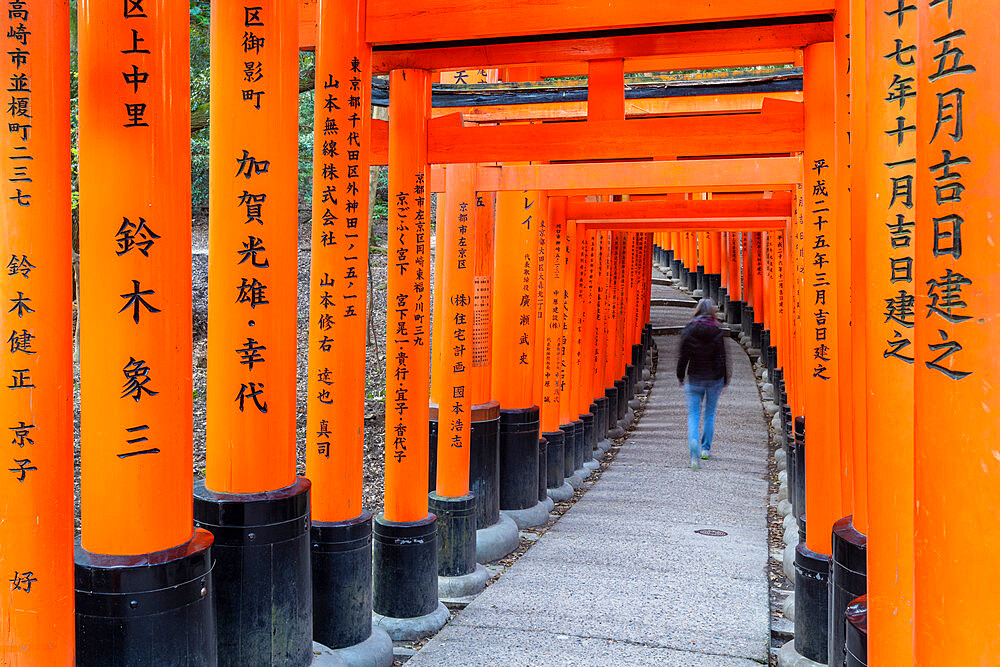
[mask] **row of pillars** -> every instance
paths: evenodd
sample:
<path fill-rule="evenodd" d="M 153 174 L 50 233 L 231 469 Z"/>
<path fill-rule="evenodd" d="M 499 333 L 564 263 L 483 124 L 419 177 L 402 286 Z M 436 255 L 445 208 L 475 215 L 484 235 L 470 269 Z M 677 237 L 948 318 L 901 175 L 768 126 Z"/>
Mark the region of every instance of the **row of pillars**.
<path fill-rule="evenodd" d="M 82 2 L 79 21 L 81 532 L 74 543 L 73 316 L 70 184 L 69 12 L 66 4 L 24 0 L 8 11 L 10 57 L 1 66 L 13 95 L 0 147 L 8 161 L 2 187 L 4 271 L 0 277 L 4 439 L 0 498 L 0 661 L 6 664 L 310 664 L 314 642 L 385 663 L 392 651 L 379 626 L 400 640 L 431 632 L 448 619 L 438 588 L 457 594 L 486 584 L 477 565 L 517 548 L 517 528 L 546 522 L 554 499 L 565 501 L 624 425 L 649 352 L 650 234 L 586 231 L 565 217 L 566 199 L 536 192 L 498 194 L 476 190 L 474 165 L 450 165 L 432 229 L 426 141 L 430 102 L 429 72 L 409 69 L 391 73 L 384 512 L 375 518 L 362 507 L 368 236 L 371 53 L 365 39 L 363 1 L 320 0 L 316 72 L 306 477 L 296 477 L 298 3 L 278 0 L 216 4 L 212 14 L 209 321 L 206 467 L 204 480 L 192 480 L 190 127 L 187 6 L 143 0 Z M 435 230 L 436 267 L 429 265 Z"/>
<path fill-rule="evenodd" d="M 773 385 L 787 465 L 790 499 L 801 542 L 795 547 L 795 653 L 822 665 L 994 664 L 998 614 L 991 593 L 1000 582 L 981 559 L 998 545 L 995 391 L 1000 368 L 991 352 L 992 326 L 1000 307 L 994 246 L 996 193 L 987 180 L 997 152 L 991 133 L 997 98 L 994 70 L 986 66 L 998 29 L 983 22 L 982 7 L 942 3 L 909 6 L 894 2 L 844 2 L 837 14 L 836 41 L 804 49 L 805 146 L 802 181 L 794 193 L 794 215 L 785 230 L 762 232 L 674 232 L 658 234 L 655 258 L 687 286 L 715 296 L 713 280 L 722 280 L 731 319 L 743 317 Z"/>

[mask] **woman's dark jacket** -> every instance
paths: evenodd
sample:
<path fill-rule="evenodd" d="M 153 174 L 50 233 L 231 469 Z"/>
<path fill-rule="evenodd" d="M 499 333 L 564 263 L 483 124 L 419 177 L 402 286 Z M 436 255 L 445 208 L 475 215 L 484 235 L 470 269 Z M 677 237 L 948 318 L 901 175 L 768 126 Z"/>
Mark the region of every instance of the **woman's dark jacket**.
<path fill-rule="evenodd" d="M 724 332 L 713 319 L 701 318 L 691 321 L 682 331 L 680 349 L 677 365 L 677 377 L 683 383 L 686 374 L 692 382 L 707 383 L 723 379 L 728 386 L 730 373 L 726 357 Z"/>

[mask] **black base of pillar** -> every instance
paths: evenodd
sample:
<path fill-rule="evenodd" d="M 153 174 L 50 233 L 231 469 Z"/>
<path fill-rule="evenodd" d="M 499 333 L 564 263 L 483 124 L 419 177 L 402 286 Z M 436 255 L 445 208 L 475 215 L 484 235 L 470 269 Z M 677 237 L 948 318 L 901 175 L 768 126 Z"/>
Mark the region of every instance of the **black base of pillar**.
<path fill-rule="evenodd" d="M 136 556 L 115 556 L 89 553 L 77 544 L 75 553 L 76 665 L 83 667 L 125 667 L 133 665 L 186 665 L 213 667 L 217 664 L 217 640 L 214 610 L 212 535 L 206 530 L 195 530 L 193 538 L 183 545 L 155 553 Z"/>
<path fill-rule="evenodd" d="M 437 517 L 437 543 L 438 575 L 445 577 L 457 577 L 467 575 L 475 571 L 477 563 L 476 558 L 476 502 L 473 493 L 454 498 L 443 497 L 431 491 L 429 495 L 429 511 Z"/>
<path fill-rule="evenodd" d="M 499 467 L 499 446 L 500 418 L 499 403 L 493 402 L 488 404 L 473 406 L 471 411 L 470 438 L 470 460 L 469 483 L 470 491 L 476 498 L 478 528 L 485 528 L 498 523 L 500 506 L 499 495 L 500 478 Z M 431 406 L 429 426 L 429 477 L 428 492 L 436 489 L 436 457 L 438 434 L 438 406 Z"/>
<path fill-rule="evenodd" d="M 684 284 L 688 290 L 692 291 L 696 289 L 697 279 L 697 273 L 689 268 L 685 266 L 683 270 L 684 280 Z"/>
<path fill-rule="evenodd" d="M 726 306 L 726 313 L 727 323 L 735 325 L 740 325 L 742 322 L 742 316 L 744 308 L 744 303 L 739 300 L 730 300 Z"/>
<path fill-rule="evenodd" d="M 845 667 L 867 667 L 867 639 L 868 635 L 867 620 L 867 594 L 856 599 L 849 604 L 846 613 L 847 623 L 846 654 Z"/>
<path fill-rule="evenodd" d="M 547 439 L 541 436 L 537 442 L 538 481 L 537 482 L 537 498 L 538 502 L 544 502 L 548 499 L 547 492 L 547 480 L 548 476 L 547 465 Z"/>
<path fill-rule="evenodd" d="M 564 431 L 558 430 L 559 431 L 543 433 L 542 436 L 547 442 L 547 489 L 558 489 L 563 485 L 565 478 L 565 446 L 566 435 Z"/>
<path fill-rule="evenodd" d="M 793 512 L 796 517 L 804 516 L 806 512 L 806 457 L 805 434 L 805 416 L 796 416 L 794 420 L 796 450 L 795 463 L 794 486 L 788 486 L 792 493 Z M 800 522 L 800 534 L 804 534 L 804 528 Z"/>
<path fill-rule="evenodd" d="M 703 291 L 702 292 L 703 297 L 708 293 L 706 292 L 705 273 L 704 266 L 696 266 L 696 274 L 695 279 L 696 281 L 694 289 Z"/>
<path fill-rule="evenodd" d="M 580 419 L 583 425 L 583 450 L 584 462 L 588 462 L 595 458 L 594 450 L 596 449 L 595 426 L 595 416 L 596 406 L 592 403 L 590 406 L 590 412 L 580 415 Z"/>
<path fill-rule="evenodd" d="M 706 276 L 708 287 L 708 291 L 707 296 L 713 300 L 716 304 L 720 303 L 721 274 L 710 274 Z"/>
<path fill-rule="evenodd" d="M 635 366 L 631 364 L 627 364 L 625 368 L 625 373 L 623 377 L 625 381 L 625 386 L 626 404 L 635 395 L 636 371 L 637 370 Z"/>
<path fill-rule="evenodd" d="M 313 659 L 312 574 L 310 554 L 310 481 L 300 476 L 293 485 L 278 490 L 254 494 L 219 493 L 206 488 L 204 481 L 196 482 L 194 490 L 194 518 L 196 526 L 211 531 L 215 538 L 213 550 L 219 664 L 237 666 L 260 665 L 309 665 Z"/>
<path fill-rule="evenodd" d="M 615 381 L 614 385 L 617 392 L 617 399 L 615 416 L 616 420 L 620 421 L 624 419 L 627 411 L 628 401 L 630 397 L 626 389 L 627 383 L 627 377 L 623 377 L 620 379 Z"/>
<path fill-rule="evenodd" d="M 310 530 L 313 592 L 313 637 L 315 641 L 332 649 L 346 648 L 366 641 L 372 633 L 372 514 L 365 510 L 359 517 L 343 522 L 313 522 Z"/>
<path fill-rule="evenodd" d="M 829 651 L 829 665 L 843 665 L 846 642 L 847 623 L 845 615 L 848 605 L 854 600 L 867 592 L 866 571 L 866 536 L 855 529 L 851 521 L 851 517 L 845 517 L 834 524 L 832 534 L 832 545 L 833 551 L 830 580 Z"/>
<path fill-rule="evenodd" d="M 681 281 L 683 272 L 681 262 L 679 259 L 673 259 L 671 263 L 671 274 L 672 278 L 676 281 Z"/>
<path fill-rule="evenodd" d="M 422 521 L 398 523 L 387 521 L 383 515 L 377 516 L 374 523 L 373 574 L 373 613 L 395 618 L 416 618 L 430 614 L 438 608 L 438 580 L 436 515 L 429 513 Z"/>
<path fill-rule="evenodd" d="M 748 339 L 752 334 L 754 319 L 754 310 L 752 306 L 744 302 L 743 308 L 743 312 L 741 316 L 741 331 Z"/>
<path fill-rule="evenodd" d="M 608 410 L 609 400 L 606 396 L 595 399 L 593 405 L 597 407 L 594 413 L 595 417 L 595 440 L 598 442 L 603 441 L 607 436 L 607 432 L 609 427 L 608 420 Z"/>
<path fill-rule="evenodd" d="M 579 471 L 583 469 L 583 463 L 590 460 L 589 454 L 590 450 L 585 437 L 585 426 L 582 420 L 573 421 L 574 435 L 574 443 L 575 443 L 573 460 L 574 472 Z"/>
<path fill-rule="evenodd" d="M 674 259 L 674 250 L 661 250 L 662 254 L 661 259 L 661 265 L 665 267 L 673 265 Z"/>
<path fill-rule="evenodd" d="M 761 340 L 763 329 L 763 324 L 761 323 L 753 322 L 751 329 L 751 347 L 760 350 L 761 348 Z"/>
<path fill-rule="evenodd" d="M 538 503 L 538 477 L 539 407 L 533 406 L 529 408 L 512 410 L 500 410 L 499 425 L 499 501 L 501 510 L 519 510 L 532 508 Z"/>
<path fill-rule="evenodd" d="M 770 339 L 770 331 L 767 329 L 761 328 L 759 349 L 761 350 L 761 359 L 765 368 L 770 371 L 771 365 L 771 360 L 769 356 L 770 351 L 770 347 L 769 343 Z"/>
<path fill-rule="evenodd" d="M 824 663 L 828 657 L 828 633 L 830 556 L 816 553 L 808 549 L 804 542 L 796 545 L 795 560 L 795 649 L 798 654 L 815 662 Z"/>
<path fill-rule="evenodd" d="M 564 478 L 569 478 L 573 476 L 575 469 L 576 429 L 574 423 L 560 424 L 560 431 L 564 432 L 563 451 L 563 472 Z"/>

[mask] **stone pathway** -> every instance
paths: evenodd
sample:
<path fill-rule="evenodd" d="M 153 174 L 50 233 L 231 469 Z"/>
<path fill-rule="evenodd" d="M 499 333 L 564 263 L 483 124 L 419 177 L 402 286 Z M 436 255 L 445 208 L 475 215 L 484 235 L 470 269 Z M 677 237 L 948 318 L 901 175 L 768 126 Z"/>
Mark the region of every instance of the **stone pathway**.
<path fill-rule="evenodd" d="M 769 637 L 767 562 L 766 483 L 767 431 L 750 360 L 734 340 L 726 341 L 734 376 L 720 401 L 712 459 L 698 473 L 690 470 L 686 439 L 686 406 L 674 376 L 678 336 L 658 336 L 659 370 L 643 416 L 601 478 L 533 547 L 409 661 L 415 665 L 709 665 L 717 667 L 767 664 Z M 654 308 L 653 324 L 683 324 L 692 313 L 690 308 Z M 686 298 L 678 291 L 657 285 L 653 298 Z"/>

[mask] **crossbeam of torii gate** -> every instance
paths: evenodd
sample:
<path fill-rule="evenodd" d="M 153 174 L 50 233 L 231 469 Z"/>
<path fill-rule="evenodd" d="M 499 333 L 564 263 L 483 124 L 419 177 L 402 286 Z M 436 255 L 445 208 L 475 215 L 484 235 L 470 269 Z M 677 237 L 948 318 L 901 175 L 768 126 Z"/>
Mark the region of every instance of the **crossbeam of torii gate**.
<path fill-rule="evenodd" d="M 793 215 L 791 198 L 752 198 L 728 200 L 665 200 L 606 202 L 568 201 L 565 217 L 578 223 L 578 228 L 638 232 L 679 231 L 753 231 L 784 230 Z"/>
<path fill-rule="evenodd" d="M 477 187 L 484 191 L 548 191 L 550 195 L 608 194 L 639 193 L 657 194 L 667 192 L 731 192 L 792 190 L 801 179 L 802 162 L 800 156 L 664 161 L 482 166 L 477 167 Z M 444 169 L 437 166 L 431 170 L 431 192 L 444 191 Z"/>

